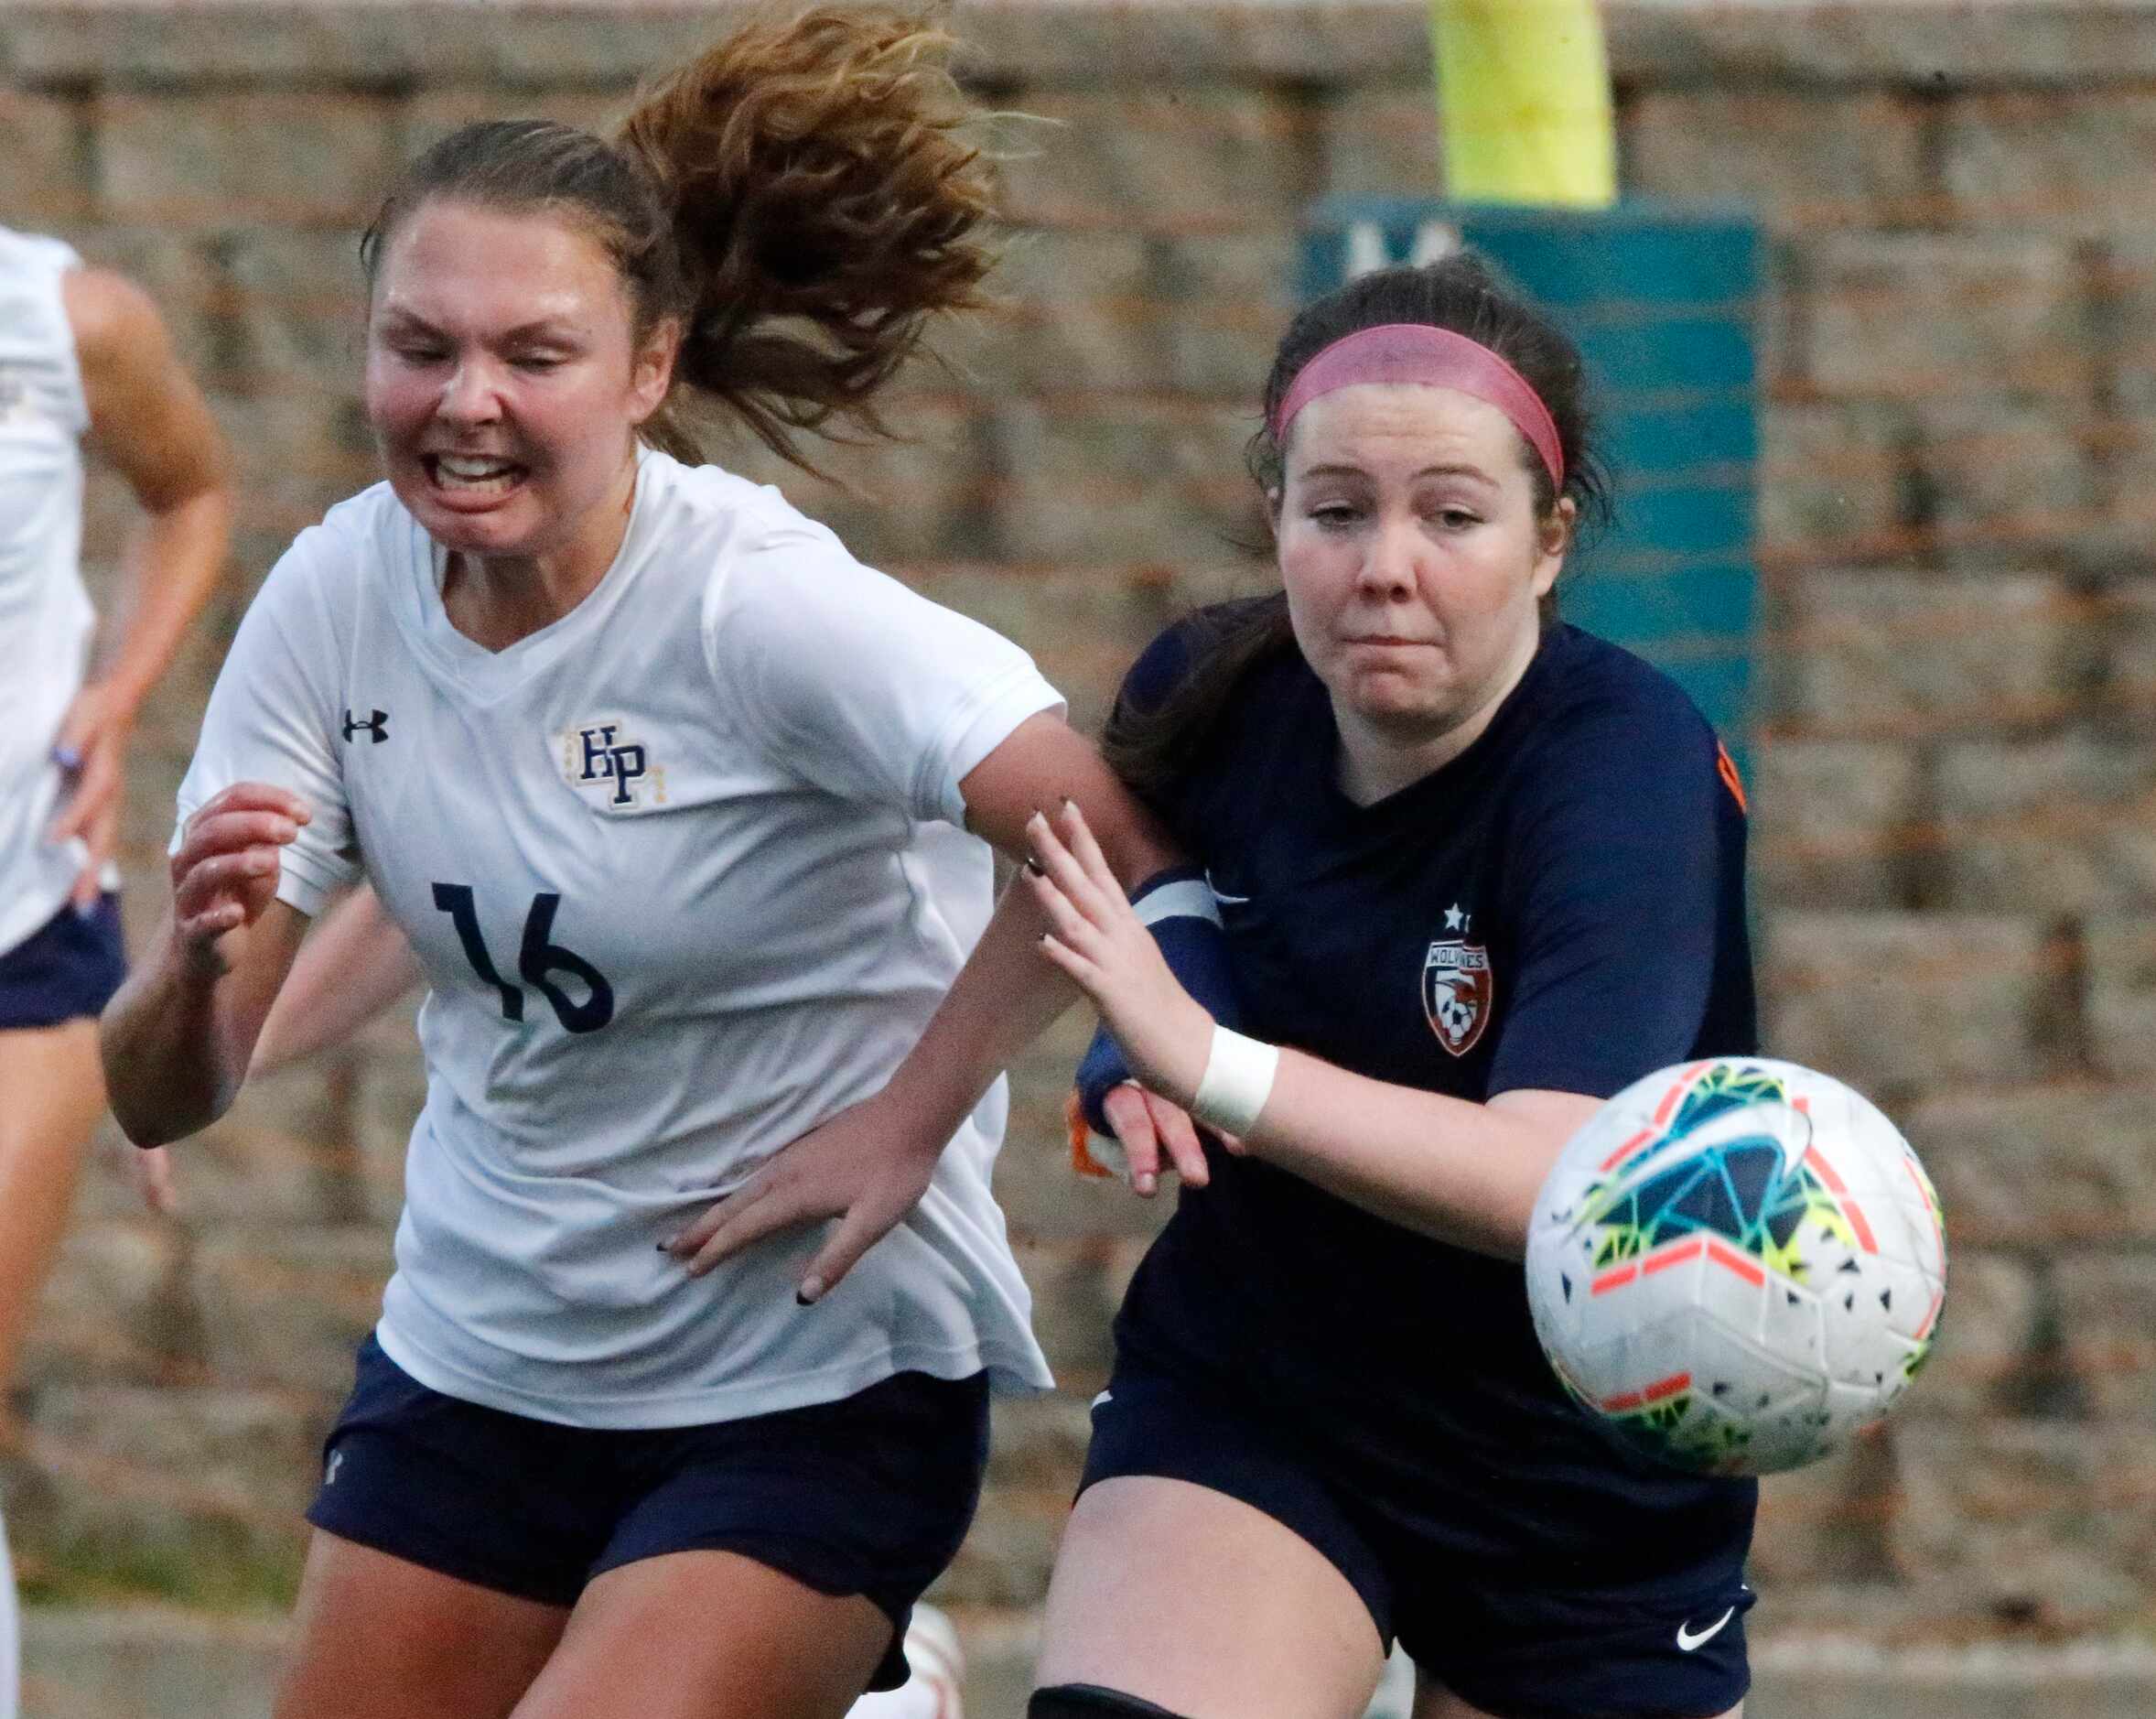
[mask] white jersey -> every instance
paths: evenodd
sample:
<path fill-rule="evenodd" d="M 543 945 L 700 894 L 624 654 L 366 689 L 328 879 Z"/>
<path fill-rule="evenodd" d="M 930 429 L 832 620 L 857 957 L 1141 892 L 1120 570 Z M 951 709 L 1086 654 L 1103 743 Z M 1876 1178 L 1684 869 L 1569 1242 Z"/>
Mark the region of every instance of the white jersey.
<path fill-rule="evenodd" d="M 497 653 L 456 632 L 438 597 L 443 555 L 383 483 L 339 506 L 293 544 L 255 598 L 220 676 L 180 797 L 181 818 L 231 783 L 256 779 L 297 792 L 314 817 L 285 853 L 279 897 L 312 914 L 331 889 L 363 873 L 414 944 L 432 989 L 419 1015 L 428 1094 L 407 1150 L 406 1196 L 378 1339 L 404 1369 L 444 1394 L 545 1420 L 600 1427 L 662 1427 L 728 1420 L 849 1395 L 902 1368 L 959 1378 L 986 1368 L 1005 1389 L 1050 1384 L 988 1177 L 1008 1108 L 1001 1081 L 950 1142 L 922 1205 L 813 1310 L 792 1292 L 822 1231 L 781 1236 L 695 1281 L 657 1247 L 789 1141 L 881 1087 L 918 1037 L 986 922 L 994 878 L 988 848 L 964 829 L 959 780 L 1029 716 L 1061 704 L 1022 650 L 865 567 L 769 487 L 644 452 L 625 541 L 605 578 L 569 615 Z"/>
<path fill-rule="evenodd" d="M 79 572 L 84 472 L 79 446 L 89 417 L 70 328 L 61 297 L 62 277 L 80 259 L 61 242 L 0 230 L 0 954 L 20 943 L 61 908 L 84 860 L 80 843 L 55 848 L 44 838 L 60 803 L 63 784 L 51 751 L 63 717 L 81 686 L 95 617 Z"/>

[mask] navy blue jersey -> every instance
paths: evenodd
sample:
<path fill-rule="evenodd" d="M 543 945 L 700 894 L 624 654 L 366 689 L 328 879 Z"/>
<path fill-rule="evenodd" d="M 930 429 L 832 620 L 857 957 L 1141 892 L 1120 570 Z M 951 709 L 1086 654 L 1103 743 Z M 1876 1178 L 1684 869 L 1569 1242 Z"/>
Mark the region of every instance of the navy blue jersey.
<path fill-rule="evenodd" d="M 1482 736 L 1458 759 L 1372 806 L 1353 805 L 1336 785 L 1337 734 L 1325 688 L 1293 650 L 1257 663 L 1161 806 L 1219 897 L 1248 1032 L 1375 1078 L 1475 1101 L 1531 1087 L 1606 1097 L 1659 1066 L 1757 1049 L 1743 892 L 1744 811 L 1717 736 L 1672 681 L 1631 654 L 1574 628 L 1557 625 Z M 1751 1485 L 1693 1479 L 1618 1453 L 1563 1395 L 1534 1338 L 1520 1267 L 1415 1234 L 1273 1166 L 1213 1151 L 1212 1186 L 1188 1192 L 1141 1268 L 1117 1324 L 1118 1342 L 1144 1360 L 1201 1371 L 1353 1463 L 1359 1479 L 1471 1555 L 1552 1571 L 1615 1555 L 1687 1560 L 1749 1527 Z M 1150 708 L 1170 689 L 1213 614 L 1170 630 L 1139 659 L 1124 687 L 1126 707 Z"/>

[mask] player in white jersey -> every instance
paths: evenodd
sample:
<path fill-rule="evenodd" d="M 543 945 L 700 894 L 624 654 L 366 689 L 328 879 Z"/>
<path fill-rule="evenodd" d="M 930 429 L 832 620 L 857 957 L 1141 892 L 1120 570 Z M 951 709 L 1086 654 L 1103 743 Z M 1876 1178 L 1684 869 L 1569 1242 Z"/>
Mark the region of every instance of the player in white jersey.
<path fill-rule="evenodd" d="M 316 922 L 262 1027 L 251 1061 L 250 1078 L 279 1070 L 348 1043 L 363 1026 L 423 983 L 423 970 L 413 950 L 370 888 L 362 884 Z M 902 1687 L 864 1694 L 848 1712 L 847 1719 L 962 1719 L 965 1657 L 954 1627 L 944 1612 L 924 1601 L 915 1605 L 901 1647 L 909 1675 Z"/>
<path fill-rule="evenodd" d="M 163 322 L 143 292 L 120 276 L 89 267 L 62 242 L 0 228 L 0 1389 L 8 1382 L 38 1292 L 61 1238 L 81 1163 L 104 1098 L 93 1021 L 122 978 L 124 957 L 112 870 L 127 741 L 139 708 L 220 573 L 232 510 L 221 438 L 195 386 L 173 359 Z M 85 680 L 97 621 L 80 573 L 85 443 L 114 466 L 146 512 L 125 549 L 123 623 L 98 653 L 94 676 Z M 16 1711 L 14 1594 L 0 1545 L 0 1719 Z M 154 1198 L 164 1198 L 161 1157 L 143 1162 Z"/>
<path fill-rule="evenodd" d="M 543 121 L 467 126 L 408 168 L 370 235 L 366 400 L 389 481 L 331 511 L 274 568 L 238 632 L 182 791 L 170 916 L 103 1024 L 115 1111 L 138 1142 L 185 1136 L 228 1106 L 311 916 L 338 885 L 364 878 L 425 969 L 428 1097 L 411 1141 L 393 1281 L 328 1452 L 280 1714 L 286 1719 L 832 1714 L 905 1674 L 895 1638 L 970 1519 L 986 1452 L 986 1389 L 1048 1384 L 988 1177 L 1006 1105 L 997 1072 L 1073 995 L 1032 953 L 1045 922 L 1022 891 L 991 914 L 991 844 L 1017 856 L 1033 807 L 1074 798 L 1130 882 L 1170 858 L 1019 649 L 865 568 L 775 493 L 695 461 L 687 413 L 727 407 L 782 449 L 835 415 L 876 428 L 873 398 L 935 312 L 976 305 L 988 189 L 932 30 L 879 9 L 843 7 L 749 27 L 662 84 L 612 144 Z M 786 1206 L 799 1193 L 758 1167 L 788 1152 L 836 1224 L 747 1249 L 718 1270 L 683 1241 L 730 1196 Z"/>

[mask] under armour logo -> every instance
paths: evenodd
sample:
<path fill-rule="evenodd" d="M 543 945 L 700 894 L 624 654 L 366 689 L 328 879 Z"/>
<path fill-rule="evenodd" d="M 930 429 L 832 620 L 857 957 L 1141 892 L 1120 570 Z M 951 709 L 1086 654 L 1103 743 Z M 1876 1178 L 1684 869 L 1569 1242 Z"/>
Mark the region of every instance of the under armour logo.
<path fill-rule="evenodd" d="M 349 743 L 361 732 L 370 733 L 373 743 L 380 744 L 386 740 L 387 713 L 378 708 L 371 711 L 371 719 L 362 722 L 357 719 L 350 708 L 346 708 L 342 724 L 343 737 Z"/>

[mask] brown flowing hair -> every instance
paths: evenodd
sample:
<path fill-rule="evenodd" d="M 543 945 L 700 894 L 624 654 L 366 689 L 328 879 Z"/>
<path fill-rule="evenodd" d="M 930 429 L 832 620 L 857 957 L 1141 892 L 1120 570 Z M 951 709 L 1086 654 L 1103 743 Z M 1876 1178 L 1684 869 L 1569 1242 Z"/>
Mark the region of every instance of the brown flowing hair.
<path fill-rule="evenodd" d="M 1288 452 L 1268 427 L 1298 373 L 1326 347 L 1363 329 L 1417 322 L 1462 334 L 1504 357 L 1539 394 L 1557 427 L 1566 475 L 1561 495 L 1575 501 L 1582 528 L 1603 527 L 1612 515 L 1610 480 L 1597 452 L 1584 365 L 1575 342 L 1538 308 L 1504 284 L 1481 257 L 1465 250 L 1428 265 L 1391 267 L 1363 276 L 1307 306 L 1293 319 L 1280 341 L 1262 394 L 1262 425 L 1246 447 L 1247 468 L 1276 513 Z M 1276 593 L 1191 622 L 1190 667 L 1159 706 L 1138 710 L 1118 704 L 1103 735 L 1103 755 L 1132 793 L 1159 807 L 1201 753 L 1252 671 L 1297 649 L 1285 595 Z M 1522 436 L 1519 449 L 1532 479 L 1536 516 L 1547 519 L 1561 497 L 1547 468 Z M 1546 599 L 1545 622 L 1554 618 L 1554 602 Z"/>
<path fill-rule="evenodd" d="M 663 318 L 678 319 L 684 333 L 669 397 L 641 432 L 647 442 L 693 464 L 704 459 L 701 430 L 717 414 L 735 416 L 781 458 L 811 471 L 802 435 L 890 434 L 874 402 L 879 391 L 919 348 L 934 315 L 981 308 L 995 254 L 979 232 L 994 203 L 989 168 L 966 134 L 980 119 L 946 69 L 954 38 L 916 14 L 880 5 L 825 5 L 793 14 L 768 11 L 647 88 L 612 141 L 548 120 L 481 121 L 446 136 L 407 168 L 361 243 L 362 265 L 372 283 L 384 245 L 404 220 L 432 196 L 564 214 L 584 225 L 609 253 L 628 289 L 640 341 Z"/>

